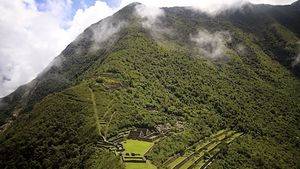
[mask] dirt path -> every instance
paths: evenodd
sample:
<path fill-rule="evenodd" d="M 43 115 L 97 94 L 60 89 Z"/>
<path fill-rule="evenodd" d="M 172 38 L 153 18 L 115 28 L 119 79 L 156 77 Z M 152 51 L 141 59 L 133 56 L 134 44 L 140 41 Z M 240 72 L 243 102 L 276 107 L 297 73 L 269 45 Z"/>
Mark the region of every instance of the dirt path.
<path fill-rule="evenodd" d="M 112 108 L 112 106 L 110 106 L 114 100 L 113 98 L 110 102 L 109 101 L 108 107 L 104 115 L 103 116 L 103 120 L 105 118 L 108 113 Z"/>
<path fill-rule="evenodd" d="M 101 136 L 101 137 L 105 142 L 106 140 L 105 135 L 104 137 L 101 131 L 102 127 L 101 127 L 98 115 L 98 111 L 95 99 L 95 96 L 93 91 L 90 87 L 89 90 L 91 94 L 91 98 L 93 105 L 93 112 L 94 112 L 93 114 L 95 121 L 97 129 L 99 136 Z"/>
<path fill-rule="evenodd" d="M 104 136 L 107 137 L 107 134 L 109 126 L 112 120 L 114 115 L 115 115 L 116 112 L 114 112 L 111 116 L 109 121 L 106 125 L 105 133 Z"/>

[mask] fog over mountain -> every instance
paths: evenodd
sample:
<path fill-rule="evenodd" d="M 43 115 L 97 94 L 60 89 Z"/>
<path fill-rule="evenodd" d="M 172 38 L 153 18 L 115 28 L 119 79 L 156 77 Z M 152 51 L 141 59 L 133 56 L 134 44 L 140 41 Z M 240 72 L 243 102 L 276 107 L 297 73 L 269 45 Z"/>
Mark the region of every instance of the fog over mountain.
<path fill-rule="evenodd" d="M 130 3 L 132 1 L 96 1 L 94 5 L 87 5 L 88 1 L 27 1 L 4 1 L 0 3 L 0 29 L 1 33 L 0 46 L 0 84 L 2 97 L 0 101 L 0 168 L 74 168 L 125 169 L 170 168 L 174 169 L 195 168 L 233 168 L 299 169 L 300 165 L 300 65 L 299 61 L 300 45 L 300 0 L 283 5 L 255 4 L 243 1 L 223 1 L 222 8 L 219 0 L 203 1 L 199 4 L 192 0 L 182 1 L 145 1 Z M 280 1 L 259 1 L 273 3 Z"/>
<path fill-rule="evenodd" d="M 0 33 L 1 37 L 0 44 L 0 97 L 5 96 L 13 91 L 19 86 L 28 82 L 34 78 L 73 40 L 86 28 L 90 25 L 112 14 L 123 7 L 135 1 L 131 0 L 111 1 L 95 1 L 88 6 L 85 1 L 81 1 L 80 8 L 73 9 L 73 5 L 78 1 L 64 0 L 58 0 L 36 1 L 26 0 L 16 1 L 2 0 L 0 6 Z M 197 10 L 204 11 L 215 14 L 224 9 L 233 7 L 238 8 L 248 1 L 236 0 L 223 1 L 213 0 L 202 0 L 204 1 L 190 0 L 185 1 L 177 0 L 166 0 L 162 1 L 156 0 L 151 1 L 141 0 L 139 2 L 157 9 L 152 11 L 157 11 L 159 7 L 186 6 L 190 6 Z M 291 4 L 294 0 L 251 0 L 252 3 L 264 3 L 276 5 L 281 4 Z"/>

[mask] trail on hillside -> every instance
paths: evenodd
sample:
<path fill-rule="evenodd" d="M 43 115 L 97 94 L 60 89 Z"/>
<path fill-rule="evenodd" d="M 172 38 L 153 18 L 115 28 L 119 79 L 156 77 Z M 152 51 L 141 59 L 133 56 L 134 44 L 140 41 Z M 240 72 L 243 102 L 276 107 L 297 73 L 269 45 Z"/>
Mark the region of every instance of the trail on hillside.
<path fill-rule="evenodd" d="M 93 105 L 93 112 L 95 113 L 93 113 L 95 120 L 98 133 L 102 138 L 105 142 L 106 140 L 106 138 L 102 135 L 101 131 L 102 127 L 101 127 L 98 115 L 98 111 L 95 99 L 95 96 L 93 91 L 89 86 L 89 90 L 91 94 L 91 98 Z"/>
<path fill-rule="evenodd" d="M 115 115 L 116 112 L 114 112 L 111 116 L 109 121 L 106 126 L 105 133 L 104 131 L 105 134 L 105 138 L 107 135 L 108 129 L 110 124 L 112 120 L 114 115 Z"/>
<path fill-rule="evenodd" d="M 115 99 L 113 99 L 109 102 L 108 107 L 104 115 L 103 116 L 103 120 L 105 118 L 108 113 L 108 111 L 109 113 L 112 108 L 112 106 L 110 106 L 114 100 Z"/>

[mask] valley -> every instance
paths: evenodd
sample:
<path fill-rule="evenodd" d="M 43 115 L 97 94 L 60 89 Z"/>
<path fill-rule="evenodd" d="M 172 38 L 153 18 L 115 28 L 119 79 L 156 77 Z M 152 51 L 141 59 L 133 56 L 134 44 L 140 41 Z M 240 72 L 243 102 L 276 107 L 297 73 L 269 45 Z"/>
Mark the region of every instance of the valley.
<path fill-rule="evenodd" d="M 91 94 L 91 99 L 93 107 L 95 122 L 99 135 L 102 139 L 103 143 L 100 143 L 100 146 L 102 146 L 110 151 L 114 152 L 115 155 L 120 158 L 125 165 L 125 169 L 154 169 L 158 167 L 154 165 L 147 159 L 147 155 L 155 145 L 161 139 L 165 139 L 169 135 L 173 133 L 167 133 L 173 129 L 166 127 L 164 133 L 161 133 L 157 131 L 151 133 L 149 129 L 134 129 L 128 130 L 124 132 L 118 133 L 117 136 L 113 137 L 107 139 L 108 129 L 110 123 L 115 113 L 108 113 L 111 111 L 111 107 L 107 108 L 106 111 L 101 119 L 105 119 L 108 114 L 112 114 L 108 122 L 103 121 L 99 122 L 98 111 L 94 91 L 89 87 L 88 89 Z M 220 151 L 226 147 L 233 141 L 242 135 L 242 133 L 226 129 L 223 129 L 202 140 L 187 148 L 184 152 L 180 154 L 176 154 L 168 158 L 159 168 L 176 169 L 180 169 L 205 168 L 212 163 L 213 159 L 217 156 Z M 150 138 L 156 135 L 158 136 L 153 139 Z M 111 104 L 114 99 L 109 103 Z"/>
<path fill-rule="evenodd" d="M 159 17 L 137 15 L 137 9 L 141 4 L 133 3 L 126 6 L 114 14 L 90 26 L 55 59 L 59 64 L 52 65 L 31 82 L 21 87 L 11 94 L 1 99 L 0 116 L 0 123 L 6 125 L 0 133 L 0 168 L 31 168 L 144 169 L 164 168 L 175 169 L 199 169 L 233 168 L 299 169 L 300 165 L 300 125 L 300 93 L 299 64 L 294 63 L 299 51 L 299 5 L 299 1 L 290 5 L 278 6 L 269 5 L 247 4 L 239 9 L 229 9 L 213 17 L 205 13 L 184 7 L 169 7 L 159 8 Z"/>

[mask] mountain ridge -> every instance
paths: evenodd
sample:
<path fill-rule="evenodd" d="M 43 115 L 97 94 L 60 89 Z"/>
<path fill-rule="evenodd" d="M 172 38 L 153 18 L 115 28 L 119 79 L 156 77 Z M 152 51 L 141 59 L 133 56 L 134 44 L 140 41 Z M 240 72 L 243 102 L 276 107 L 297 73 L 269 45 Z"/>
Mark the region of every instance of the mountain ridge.
<path fill-rule="evenodd" d="M 71 55 L 73 54 L 75 50 L 71 48 L 76 48 L 76 45 L 73 43 L 76 42 L 80 36 L 86 36 L 86 37 L 82 39 L 91 39 L 93 35 L 90 29 L 95 25 L 99 24 L 101 21 L 98 22 L 93 24 L 92 23 L 91 27 L 87 28 L 82 34 L 78 36 L 76 40 L 66 47 L 66 49 L 62 51 L 62 53 L 57 57 L 58 59 L 61 55 L 66 56 Z M 17 102 L 14 100 L 18 100 L 18 94 L 14 94 L 14 92 L 8 95 L 3 98 L 2 97 L 2 102 Z M 141 4 L 136 2 L 130 4 L 121 10 L 124 12 L 125 11 L 134 11 L 134 9 L 133 9 L 136 5 L 140 5 Z M 297 1 L 292 4 L 288 6 L 289 5 L 281 6 L 273 6 L 280 8 L 297 6 L 298 3 L 299 5 L 299 1 Z M 81 41 L 80 44 L 83 45 L 83 50 L 86 50 L 85 46 L 89 46 L 89 43 L 93 43 L 91 42 L 86 41 Z M 294 26 L 297 28 L 293 29 L 292 29 L 294 33 L 298 34 L 298 38 L 300 33 L 300 32 L 298 32 L 300 29 L 300 25 L 298 26 Z M 16 90 L 21 92 L 15 92 L 17 93 L 21 93 L 25 90 L 26 86 L 27 85 L 23 85 Z M 40 79 L 40 74 L 38 77 L 31 82 L 30 82 L 28 86 L 30 86 Z M 296 66 L 292 69 L 294 69 L 297 75 L 300 69 L 299 66 Z M 122 18 L 122 16 L 128 16 L 126 15 L 117 16 L 120 17 L 117 19 L 122 19 L 126 20 L 126 18 Z M 265 5 L 253 5 L 255 6 L 264 8 Z M 48 69 L 55 69 L 55 65 L 51 68 L 51 63 L 49 64 L 50 68 Z M 61 90 L 59 88 L 56 90 L 54 90 L 50 92 L 49 93 Z M 288 61 L 290 62 L 285 66 L 290 66 L 292 61 Z M 293 20 L 293 23 L 300 23 L 296 21 L 298 20 Z M 60 81 L 56 81 L 55 83 L 60 84 Z M 225 15 L 226 15 L 226 11 L 231 11 L 230 9 L 225 11 Z M 234 8 L 233 12 L 239 11 L 237 10 L 239 9 L 235 10 Z M 267 6 L 272 7 L 272 4 Z M 41 94 L 44 95 L 40 98 L 48 94 Z M 21 103 L 26 105 L 28 103 Z M 118 15 L 118 11 L 117 13 L 114 15 Z M 24 93 L 20 95 L 25 95 L 25 93 Z M 266 9 L 262 9 L 263 11 Z M 133 15 L 132 13 L 129 15 Z M 244 6 L 247 7 L 247 5 Z M 167 9 L 169 8 L 164 8 Z M 285 20 L 287 19 L 282 19 Z"/>
<path fill-rule="evenodd" d="M 52 66 L 31 83 L 33 89 L 22 87 L 4 99 L 13 104 L 0 113 L 10 114 L 20 108 L 23 109 L 6 130 L 0 134 L 0 163 L 0 167 L 41 168 L 58 168 L 62 167 L 87 168 L 99 167 L 122 168 L 120 161 L 110 152 L 97 146 L 102 139 L 98 136 L 93 112 L 90 91 L 94 92 L 94 99 L 99 112 L 97 119 L 108 114 L 113 118 L 105 133 L 110 137 L 131 126 L 153 128 L 157 125 L 169 123 L 173 125 L 179 122 L 184 124 L 185 130 L 181 133 L 176 133 L 158 143 L 148 157 L 159 167 L 169 156 L 185 150 L 186 145 L 191 145 L 203 137 L 223 128 L 229 128 L 246 133 L 239 142 L 235 143 L 215 161 L 212 167 L 223 167 L 242 168 L 246 166 L 273 168 L 297 168 L 299 136 L 299 80 L 296 70 L 291 64 L 298 51 L 295 43 L 300 39 L 296 24 L 289 29 L 274 19 L 271 7 L 256 5 L 244 10 L 228 11 L 214 17 L 185 8 L 162 8 L 164 14 L 159 17 L 160 21 L 150 22 L 152 26 L 158 26 L 158 33 L 143 24 L 148 19 L 136 15 L 136 4 L 130 4 L 112 16 L 98 22 L 88 28 L 57 57 Z M 292 6 L 279 6 L 280 10 Z M 233 160 L 244 160 L 243 163 L 237 163 Z M 269 143 L 278 148 L 270 149 Z M 200 37 L 207 37 L 203 41 Z M 282 159 L 279 163 L 276 158 Z M 296 16 L 291 21 L 297 20 Z"/>

